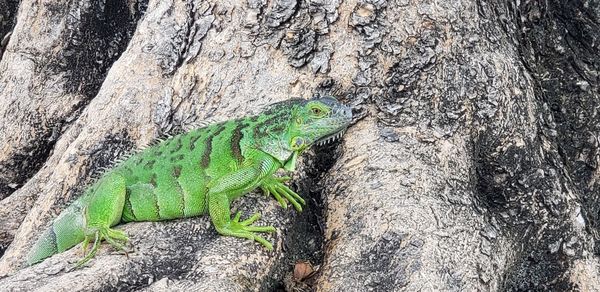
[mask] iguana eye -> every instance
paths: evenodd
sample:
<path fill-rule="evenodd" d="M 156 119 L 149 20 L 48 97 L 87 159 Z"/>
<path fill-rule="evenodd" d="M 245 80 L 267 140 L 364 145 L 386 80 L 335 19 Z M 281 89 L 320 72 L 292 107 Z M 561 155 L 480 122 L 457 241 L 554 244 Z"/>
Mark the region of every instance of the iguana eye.
<path fill-rule="evenodd" d="M 311 109 L 312 114 L 317 115 L 317 116 L 321 114 L 322 112 L 323 111 L 319 108 L 316 107 L 312 108 Z"/>
<path fill-rule="evenodd" d="M 303 138 L 299 137 L 294 137 L 291 142 L 291 148 L 295 150 L 299 149 L 303 147 L 305 143 L 305 140 Z"/>

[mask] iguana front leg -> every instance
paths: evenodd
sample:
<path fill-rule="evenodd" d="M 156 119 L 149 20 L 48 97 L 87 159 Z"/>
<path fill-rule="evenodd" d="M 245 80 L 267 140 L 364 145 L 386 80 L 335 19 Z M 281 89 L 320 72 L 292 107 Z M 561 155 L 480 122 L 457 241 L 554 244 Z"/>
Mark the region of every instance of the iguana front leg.
<path fill-rule="evenodd" d="M 260 214 L 256 213 L 249 218 L 243 221 L 239 221 L 241 214 L 238 212 L 232 220 L 230 214 L 230 201 L 251 190 L 259 186 L 262 179 L 266 176 L 270 175 L 274 170 L 275 164 L 272 158 L 264 157 L 255 161 L 250 166 L 242 168 L 232 173 L 226 175 L 210 183 L 209 187 L 208 198 L 208 207 L 211 220 L 217 231 L 222 235 L 232 236 L 245 238 L 259 242 L 269 250 L 273 248 L 272 244 L 262 237 L 256 234 L 258 232 L 272 232 L 277 231 L 273 226 L 256 226 L 251 224 L 260 218 Z"/>
<path fill-rule="evenodd" d="M 305 205 L 305 200 L 283 183 L 291 179 L 289 176 L 281 177 L 270 176 L 270 177 L 263 179 L 263 180 L 260 186 L 266 196 L 272 194 L 279 203 L 284 209 L 287 208 L 287 204 L 286 200 L 292 204 L 297 211 L 302 211 L 301 204 Z M 286 201 L 282 198 L 285 197 Z"/>
<path fill-rule="evenodd" d="M 282 196 L 294 206 L 297 211 L 302 211 L 301 204 L 305 206 L 305 201 L 296 193 L 290 189 L 283 183 L 291 179 L 291 178 L 287 176 L 281 177 L 276 177 L 271 174 L 271 175 L 266 178 L 262 180 L 260 187 L 265 195 L 266 196 L 272 194 L 282 207 L 285 209 L 287 208 L 287 202 L 282 197 Z M 283 165 L 283 169 L 291 172 L 295 170 L 296 166 L 297 158 L 299 154 L 299 151 L 294 151 L 290 159 Z"/>

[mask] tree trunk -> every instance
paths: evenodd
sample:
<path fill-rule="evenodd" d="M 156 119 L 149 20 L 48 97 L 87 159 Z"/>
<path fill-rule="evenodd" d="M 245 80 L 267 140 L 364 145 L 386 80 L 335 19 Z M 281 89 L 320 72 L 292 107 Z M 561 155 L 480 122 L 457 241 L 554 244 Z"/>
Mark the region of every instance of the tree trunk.
<path fill-rule="evenodd" d="M 0 105 L 0 256 L 0 291 L 163 291 L 186 290 L 214 291 L 277 290 L 359 291 L 599 290 L 599 270 L 600 184 L 598 171 L 600 123 L 599 74 L 600 4 L 596 1 L 408 1 L 298 1 L 294 0 L 202 1 L 0 1 Z M 279 208 L 275 201 L 253 193 L 237 201 L 233 208 L 249 213 L 261 211 L 264 223 L 276 226 L 275 250 L 269 253 L 254 243 L 217 235 L 206 217 L 151 223 L 129 223 L 122 227 L 130 236 L 135 251 L 124 257 L 104 244 L 96 258 L 82 269 L 71 269 L 80 256 L 78 247 L 31 267 L 24 267 L 24 257 L 39 234 L 92 180 L 93 174 L 127 152 L 199 121 L 218 121 L 255 113 L 274 101 L 332 93 L 353 107 L 355 121 L 339 144 L 317 147 L 303 159 L 291 185 L 310 202 L 302 214 Z M 300 278 L 301 261 L 309 261 L 318 272 Z"/>

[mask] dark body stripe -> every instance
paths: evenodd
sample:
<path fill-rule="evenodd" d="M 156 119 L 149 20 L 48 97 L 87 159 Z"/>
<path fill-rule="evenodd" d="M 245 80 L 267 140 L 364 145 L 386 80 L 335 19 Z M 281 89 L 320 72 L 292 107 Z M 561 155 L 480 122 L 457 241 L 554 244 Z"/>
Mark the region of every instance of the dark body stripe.
<path fill-rule="evenodd" d="M 135 214 L 133 210 L 130 195 L 131 197 L 131 190 L 128 188 L 126 188 L 125 206 L 124 207 L 122 215 L 122 220 L 126 222 L 137 221 L 136 218 Z"/>
<path fill-rule="evenodd" d="M 237 120 L 234 120 L 224 123 L 224 128 L 220 135 L 214 137 L 211 142 L 211 150 L 209 163 L 208 167 L 203 168 L 210 180 L 214 180 L 225 174 L 234 172 L 241 166 L 244 159 L 243 154 L 243 150 L 241 143 L 244 136 L 243 132 L 246 123 L 244 119 Z"/>
<path fill-rule="evenodd" d="M 48 240 L 47 244 L 52 248 L 52 252 L 55 253 L 59 252 L 59 251 L 56 232 L 53 225 L 52 224 L 48 230 L 47 229 L 48 238 L 45 240 Z"/>
<path fill-rule="evenodd" d="M 248 125 L 243 121 L 238 121 L 238 125 L 236 127 L 233 131 L 231 141 L 231 145 L 230 145 L 232 152 L 233 155 L 237 161 L 240 166 L 245 158 L 242 155 L 241 147 L 240 143 L 243 137 L 243 133 L 242 130 Z"/>
<path fill-rule="evenodd" d="M 190 132 L 188 144 L 184 143 L 187 147 L 189 152 L 177 167 L 173 168 L 173 176 L 177 177 L 177 181 L 183 194 L 184 207 L 183 214 L 184 217 L 190 217 L 204 214 L 207 208 L 206 203 L 207 185 L 209 180 L 202 166 L 203 162 L 209 164 L 211 143 L 207 142 L 224 130 L 223 124 L 218 124 Z"/>
<path fill-rule="evenodd" d="M 210 161 L 211 157 L 213 140 L 216 136 L 220 135 L 223 130 L 225 130 L 225 123 L 217 125 L 217 130 L 213 133 L 210 134 L 205 141 L 204 145 L 205 145 L 204 149 L 200 163 L 200 166 L 204 169 L 205 169 L 210 165 Z"/>

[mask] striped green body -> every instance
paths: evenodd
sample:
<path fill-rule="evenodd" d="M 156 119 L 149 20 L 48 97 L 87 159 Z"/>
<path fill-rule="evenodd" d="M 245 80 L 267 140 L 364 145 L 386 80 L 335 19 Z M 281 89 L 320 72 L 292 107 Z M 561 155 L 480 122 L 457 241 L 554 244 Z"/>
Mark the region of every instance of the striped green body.
<path fill-rule="evenodd" d="M 275 231 L 273 227 L 252 226 L 258 218 L 258 213 L 244 221 L 239 221 L 239 214 L 233 219 L 230 215 L 230 202 L 256 188 L 261 188 L 266 194 L 272 194 L 283 207 L 290 203 L 300 211 L 304 200 L 282 183 L 285 179 L 272 176 L 279 169 L 294 171 L 297 156 L 315 142 L 338 135 L 346 128 L 351 118 L 351 111 L 331 98 L 313 100 L 293 100 L 277 104 L 260 115 L 222 122 L 174 136 L 135 154 L 119 163 L 88 188 L 82 196 L 60 214 L 42 235 L 28 256 L 28 264 L 34 264 L 53 254 L 66 250 L 83 241 L 85 250 L 89 242 L 94 242 L 93 250 L 79 263 L 81 264 L 93 257 L 101 240 L 105 240 L 118 249 L 122 249 L 127 237 L 122 231 L 110 228 L 122 222 L 141 221 L 156 221 L 192 217 L 206 214 L 210 215 L 213 225 L 220 234 L 255 240 L 270 249 L 272 245 L 256 233 Z"/>
<path fill-rule="evenodd" d="M 114 171 L 119 173 L 125 177 L 127 192 L 122 218 L 123 222 L 138 221 L 154 221 L 191 217 L 204 214 L 207 210 L 206 198 L 210 181 L 241 168 L 245 160 L 252 158 L 244 144 L 252 144 L 253 136 L 253 128 L 258 127 L 261 120 L 259 115 L 259 119 L 253 118 L 246 118 L 213 125 L 175 136 L 132 157 L 118 166 Z"/>

